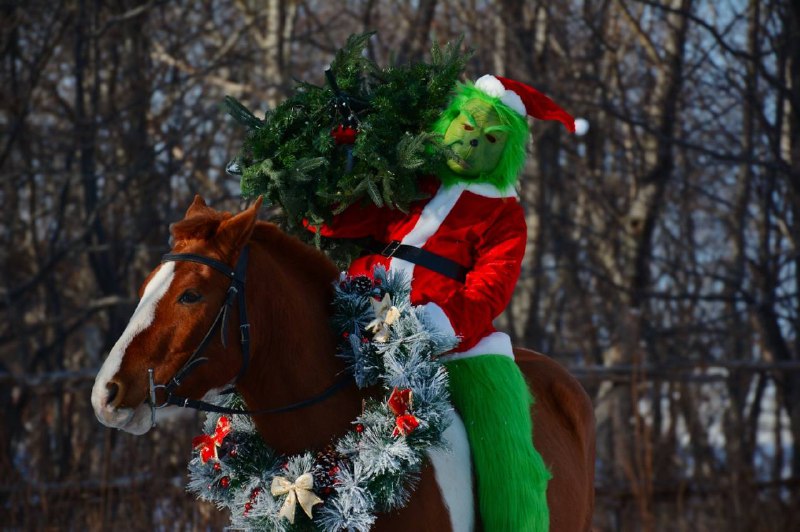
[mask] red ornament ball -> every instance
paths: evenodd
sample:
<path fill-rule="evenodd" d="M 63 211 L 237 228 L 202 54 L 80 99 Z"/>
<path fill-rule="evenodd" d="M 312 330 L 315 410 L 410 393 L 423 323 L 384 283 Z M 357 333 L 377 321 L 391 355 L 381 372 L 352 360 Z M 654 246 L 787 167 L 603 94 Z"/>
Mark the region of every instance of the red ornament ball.
<path fill-rule="evenodd" d="M 340 124 L 338 127 L 334 128 L 331 132 L 331 136 L 333 137 L 335 144 L 340 145 L 350 145 L 354 144 L 356 139 L 357 133 L 356 129 L 349 126 L 345 127 L 346 126 Z"/>
<path fill-rule="evenodd" d="M 220 485 L 224 488 L 228 488 L 230 484 L 230 478 L 227 476 L 225 476 L 220 479 Z"/>

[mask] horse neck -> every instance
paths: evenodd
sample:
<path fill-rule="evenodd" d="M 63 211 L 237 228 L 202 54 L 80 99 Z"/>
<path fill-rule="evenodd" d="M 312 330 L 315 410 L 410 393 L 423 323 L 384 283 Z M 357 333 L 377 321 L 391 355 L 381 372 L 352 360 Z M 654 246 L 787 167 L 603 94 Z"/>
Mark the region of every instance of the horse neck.
<path fill-rule="evenodd" d="M 255 410 L 282 407 L 316 396 L 333 384 L 344 369 L 342 361 L 335 356 L 335 340 L 330 324 L 332 283 L 337 273 L 332 264 L 320 254 L 311 253 L 297 242 L 282 242 L 280 247 L 251 244 L 250 265 L 248 269 L 248 309 L 251 314 L 252 360 L 249 368 L 238 387 L 250 408 Z M 281 414 L 254 416 L 255 425 L 266 442 L 280 453 L 296 453 L 304 449 L 324 447 L 335 436 L 346 432 L 360 411 L 361 399 L 354 386 L 348 386 L 331 397 L 312 406 Z"/>

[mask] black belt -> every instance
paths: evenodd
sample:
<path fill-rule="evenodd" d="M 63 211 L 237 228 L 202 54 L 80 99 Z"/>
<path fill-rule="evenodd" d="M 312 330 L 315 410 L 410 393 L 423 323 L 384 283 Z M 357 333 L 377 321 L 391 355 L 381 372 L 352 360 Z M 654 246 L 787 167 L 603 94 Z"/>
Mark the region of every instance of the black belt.
<path fill-rule="evenodd" d="M 399 241 L 395 240 L 387 244 L 371 238 L 356 241 L 360 246 L 373 253 L 386 257 L 395 257 L 412 263 L 421 266 L 464 284 L 469 269 L 452 260 L 417 247 L 403 244 Z"/>

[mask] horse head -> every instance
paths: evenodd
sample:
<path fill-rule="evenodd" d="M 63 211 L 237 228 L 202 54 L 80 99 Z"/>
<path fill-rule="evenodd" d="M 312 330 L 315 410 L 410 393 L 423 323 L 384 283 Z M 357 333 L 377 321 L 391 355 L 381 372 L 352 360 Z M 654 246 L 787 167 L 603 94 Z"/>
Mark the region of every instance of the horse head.
<path fill-rule="evenodd" d="M 92 391 L 92 404 L 98 420 L 105 425 L 135 434 L 143 434 L 152 427 L 150 395 L 153 389 L 149 369 L 154 383 L 167 383 L 182 369 L 209 332 L 226 300 L 232 280 L 212 266 L 194 262 L 164 261 L 151 272 L 140 288 L 140 300 L 126 328 L 112 349 L 97 376 Z M 261 202 L 260 198 L 248 209 L 235 216 L 209 208 L 197 195 L 183 218 L 171 227 L 173 241 L 172 254 L 192 254 L 205 257 L 233 268 L 243 248 L 252 234 Z M 200 399 L 232 382 L 236 377 L 243 363 L 240 349 L 225 349 L 221 340 L 211 338 L 203 354 L 204 362 L 193 367 L 191 373 L 176 386 L 175 391 L 183 397 Z M 238 344 L 238 330 L 228 330 L 230 348 Z"/>

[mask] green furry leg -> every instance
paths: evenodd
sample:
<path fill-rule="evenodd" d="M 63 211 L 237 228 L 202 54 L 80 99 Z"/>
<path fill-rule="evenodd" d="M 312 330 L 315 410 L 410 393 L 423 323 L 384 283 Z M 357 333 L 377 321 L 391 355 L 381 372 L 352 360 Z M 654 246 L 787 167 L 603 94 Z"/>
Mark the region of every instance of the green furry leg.
<path fill-rule="evenodd" d="M 450 390 L 452 401 L 464 420 L 476 473 L 481 518 L 485 532 L 541 532 L 549 530 L 549 513 L 546 497 L 547 484 L 551 476 L 541 456 L 533 447 L 530 408 L 533 400 L 523 376 L 515 362 L 508 357 L 496 355 L 485 355 L 445 363 L 450 376 Z"/>

